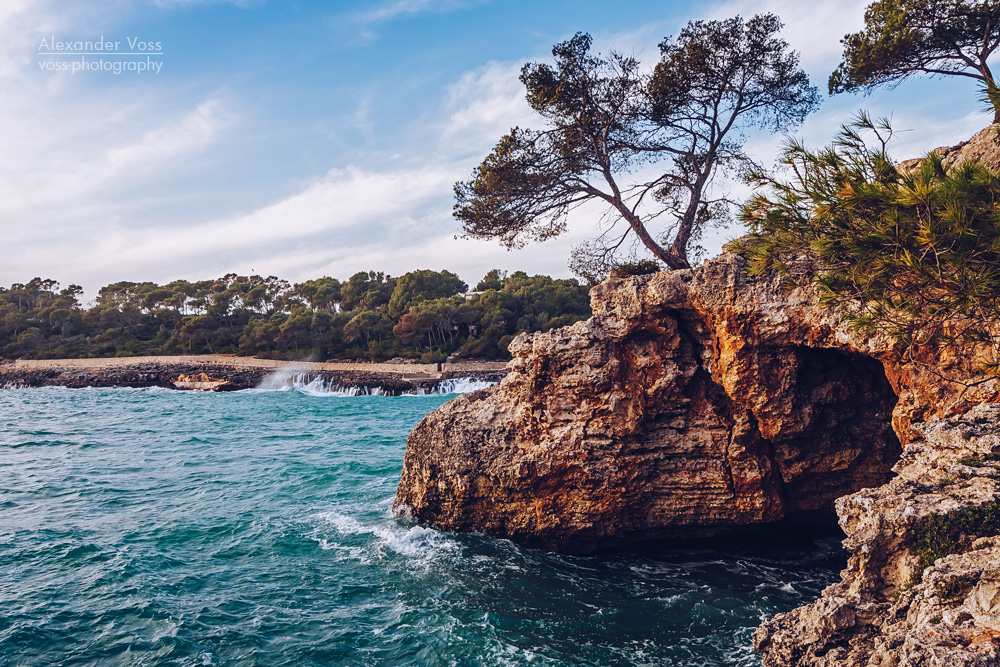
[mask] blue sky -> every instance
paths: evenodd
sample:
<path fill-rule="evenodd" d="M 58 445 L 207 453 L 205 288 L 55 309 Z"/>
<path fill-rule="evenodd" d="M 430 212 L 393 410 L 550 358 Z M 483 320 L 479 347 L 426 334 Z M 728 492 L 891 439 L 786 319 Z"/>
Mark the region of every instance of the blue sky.
<path fill-rule="evenodd" d="M 865 2 L 730 1 L 710 3 L 566 0 L 396 0 L 357 2 L 148 0 L 3 0 L 0 21 L 0 219 L 6 253 L 0 269 L 0 285 L 39 276 L 83 284 L 91 297 L 100 285 L 119 280 L 201 279 L 229 272 L 275 274 L 295 281 L 328 274 L 342 278 L 369 267 L 395 275 L 418 268 L 451 269 L 472 284 L 493 267 L 566 276 L 569 249 L 595 232 L 601 209 L 579 209 L 566 237 L 511 253 L 494 243 L 454 239 L 459 227 L 450 216 L 452 183 L 464 177 L 511 125 L 535 125 L 516 77 L 523 62 L 548 58 L 552 45 L 580 30 L 593 33 L 597 48 L 633 51 L 648 64 L 655 62 L 657 43 L 692 19 L 774 11 L 786 21 L 785 38 L 802 53 L 803 64 L 821 90 L 838 59 L 840 36 L 861 26 Z M 842 96 L 828 100 L 797 134 L 819 146 L 859 107 L 892 116 L 901 137 L 894 151 L 902 159 L 966 139 L 990 120 L 978 107 L 972 83 L 924 79 L 866 98 Z M 40 40 L 95 40 L 101 37 L 127 45 L 129 38 L 162 43 L 158 74 L 43 71 Z M 747 145 L 759 159 L 772 160 L 781 138 L 754 134 Z M 707 242 L 713 251 L 739 229 L 713 231 Z"/>

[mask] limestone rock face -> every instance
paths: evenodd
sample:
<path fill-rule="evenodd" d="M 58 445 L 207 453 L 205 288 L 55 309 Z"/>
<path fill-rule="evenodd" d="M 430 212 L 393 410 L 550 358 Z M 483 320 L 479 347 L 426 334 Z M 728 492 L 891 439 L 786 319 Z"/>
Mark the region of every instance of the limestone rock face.
<path fill-rule="evenodd" d="M 997 526 L 981 519 L 1000 512 L 1000 477 L 995 460 L 1000 449 L 1000 405 L 982 405 L 956 418 L 935 420 L 914 427 L 916 437 L 924 438 L 907 446 L 895 469 L 899 476 L 878 489 L 867 489 L 836 501 L 841 524 L 848 537 L 844 543 L 851 555 L 841 582 L 826 589 L 819 601 L 766 621 L 755 633 L 755 645 L 763 654 L 766 667 L 872 666 L 983 667 L 1000 664 L 1000 537 L 975 535 L 977 530 L 995 534 Z M 975 517 L 956 544 L 957 553 L 945 554 L 929 567 L 921 570 L 916 552 L 932 536 L 946 532 L 956 520 L 945 518 L 973 508 Z M 937 532 L 928 531 L 928 521 L 937 518 Z"/>
<path fill-rule="evenodd" d="M 997 381 L 974 375 L 982 362 L 975 349 L 921 349 L 901 359 L 891 340 L 854 333 L 809 287 L 810 266 L 803 261 L 791 277 L 802 286 L 788 291 L 775 280 L 751 280 L 740 257 L 726 254 L 695 269 L 606 281 L 592 291 L 593 319 L 562 329 L 515 339 L 509 373 L 499 386 L 455 399 L 424 418 L 409 438 L 395 509 L 446 530 L 476 530 L 551 549 L 581 552 L 658 540 L 716 535 L 835 505 L 851 556 L 842 582 L 827 589 L 817 602 L 764 622 L 754 638 L 767 667 L 1000 665 L 1000 536 L 1000 475 L 1000 408 Z M 917 556 L 935 516 L 947 534 L 949 513 L 964 508 L 990 515 L 981 534 L 948 533 L 957 546 L 924 570 Z"/>
<path fill-rule="evenodd" d="M 752 280 L 741 257 L 727 254 L 696 269 L 609 280 L 592 290 L 593 319 L 563 329 L 518 337 L 511 346 L 510 372 L 499 386 L 460 397 L 427 416 L 409 437 L 395 509 L 445 530 L 480 531 L 555 550 L 583 552 L 658 540 L 712 536 L 811 510 L 832 509 L 835 498 L 889 481 L 911 423 L 974 406 L 996 383 L 968 389 L 947 381 L 948 375 L 969 376 L 967 357 L 931 357 L 927 365 L 902 364 L 888 339 L 862 337 L 849 329 L 807 286 L 788 291 L 775 280 Z"/>
<path fill-rule="evenodd" d="M 515 339 L 509 373 L 499 386 L 455 399 L 424 419 L 409 438 L 394 509 L 446 530 L 476 530 L 551 549 L 581 552 L 658 540 L 716 535 L 814 510 L 836 509 L 851 558 L 840 583 L 828 588 L 817 602 L 764 622 L 754 639 L 767 667 L 927 667 L 1000 665 L 1000 404 L 997 380 L 976 375 L 984 360 L 975 347 L 912 350 L 903 359 L 890 339 L 856 333 L 809 287 L 812 266 L 803 259 L 790 276 L 799 287 L 788 291 L 776 280 L 751 280 L 740 257 L 726 254 L 697 268 L 630 278 L 612 277 L 592 290 L 593 319 L 565 328 Z M 936 150 L 948 167 L 972 160 L 1000 169 L 1000 126 L 991 126 L 963 145 Z M 900 164 L 902 170 L 917 168 L 918 160 Z"/>
<path fill-rule="evenodd" d="M 944 166 L 949 167 L 959 166 L 968 162 L 976 162 L 995 171 L 1000 169 L 1000 125 L 994 124 L 979 132 L 970 140 L 956 145 L 936 148 L 930 153 L 940 157 Z M 922 163 L 923 158 L 902 161 L 898 166 L 901 171 L 908 172 L 916 169 Z"/>

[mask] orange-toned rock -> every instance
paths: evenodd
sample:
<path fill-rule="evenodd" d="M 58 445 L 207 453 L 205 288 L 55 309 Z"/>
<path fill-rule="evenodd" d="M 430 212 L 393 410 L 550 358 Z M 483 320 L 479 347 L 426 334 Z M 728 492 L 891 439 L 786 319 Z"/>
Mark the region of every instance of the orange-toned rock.
<path fill-rule="evenodd" d="M 211 377 L 204 373 L 197 373 L 199 374 L 189 375 L 182 374 L 172 381 L 172 382 L 177 389 L 181 389 L 203 391 L 217 391 L 226 386 L 231 385 L 228 380 Z"/>
<path fill-rule="evenodd" d="M 410 435 L 395 508 L 446 530 L 477 530 L 552 549 L 580 552 L 664 539 L 709 536 L 811 510 L 832 510 L 835 498 L 888 481 L 912 422 L 979 403 L 983 394 L 997 390 L 993 381 L 970 388 L 947 380 L 971 376 L 971 360 L 953 356 L 950 365 L 939 364 L 928 350 L 928 365 L 902 364 L 890 339 L 864 337 L 854 331 L 807 286 L 788 291 L 775 280 L 751 280 L 742 258 L 728 253 L 695 269 L 606 281 L 592 290 L 593 319 L 560 330 L 518 337 L 511 345 L 511 371 L 498 387 L 460 397 L 425 418 Z"/>
<path fill-rule="evenodd" d="M 566 328 L 516 338 L 509 373 L 499 386 L 457 398 L 426 417 L 410 435 L 394 509 L 445 530 L 476 530 L 551 549 L 581 552 L 667 539 L 717 535 L 811 511 L 836 508 L 851 558 L 842 583 L 829 587 L 817 602 L 765 622 L 754 637 L 768 667 L 1000 666 L 1000 645 L 988 638 L 1000 630 L 1000 538 L 980 533 L 969 551 L 948 555 L 919 573 L 912 551 L 921 520 L 967 507 L 1000 506 L 1000 468 L 967 466 L 971 457 L 1000 459 L 1000 408 L 983 405 L 1000 399 L 998 380 L 978 374 L 984 360 L 975 347 L 914 349 L 904 358 L 891 338 L 861 334 L 821 301 L 809 278 L 815 267 L 804 259 L 793 270 L 794 289 L 787 290 L 778 279 L 752 279 L 742 258 L 728 253 L 695 269 L 608 280 L 591 290 L 593 318 Z M 995 126 L 962 146 L 942 152 L 947 162 L 1000 160 Z"/>
<path fill-rule="evenodd" d="M 936 418 L 964 413 L 997 395 L 997 380 L 976 376 L 976 351 L 919 350 L 915 362 L 901 359 L 891 339 L 858 335 L 807 286 L 787 291 L 775 280 L 751 280 L 740 257 L 727 254 L 696 269 L 606 281 L 592 291 L 593 319 L 562 329 L 515 339 L 509 373 L 499 386 L 454 399 L 429 415 L 410 433 L 395 509 L 445 530 L 476 530 L 551 549 L 578 553 L 657 540 L 717 535 L 812 510 L 837 509 L 852 557 L 845 580 L 814 604 L 767 622 L 755 637 L 767 665 L 1000 665 L 994 644 L 971 643 L 961 631 L 1000 629 L 999 547 L 954 559 L 894 603 L 892 596 L 913 574 L 912 528 L 921 517 L 1000 499 L 993 469 L 963 468 L 963 457 L 1000 452 L 1000 439 L 979 440 L 977 428 Z M 967 601 L 943 603 L 933 615 L 919 601 L 945 577 L 967 576 L 976 582 Z M 968 423 L 1000 423 L 1000 414 L 972 414 Z M 939 654 L 944 662 L 897 661 Z"/>
<path fill-rule="evenodd" d="M 560 330 L 518 337 L 511 345 L 510 373 L 498 387 L 460 397 L 427 416 L 410 435 L 395 509 L 446 530 L 477 530 L 552 549 L 580 552 L 664 539 L 715 535 L 809 510 L 832 510 L 835 498 L 887 482 L 913 422 L 967 408 L 996 393 L 996 380 L 970 386 L 952 381 L 972 378 L 975 361 L 968 355 L 950 355 L 946 364 L 930 349 L 923 364 L 903 363 L 890 339 L 860 335 L 824 304 L 807 281 L 789 293 L 777 280 L 751 280 L 742 258 L 728 253 L 695 269 L 604 281 L 591 292 L 594 318 Z"/>

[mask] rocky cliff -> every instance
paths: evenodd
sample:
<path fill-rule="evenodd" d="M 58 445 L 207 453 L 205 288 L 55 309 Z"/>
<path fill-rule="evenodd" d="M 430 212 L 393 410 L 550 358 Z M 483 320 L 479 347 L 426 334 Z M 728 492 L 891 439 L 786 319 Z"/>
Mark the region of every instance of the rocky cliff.
<path fill-rule="evenodd" d="M 742 258 L 729 253 L 698 268 L 608 281 L 592 290 L 593 319 L 562 329 L 515 339 L 510 373 L 498 387 L 453 400 L 421 422 L 409 439 L 395 508 L 446 530 L 477 530 L 556 550 L 582 552 L 643 542 L 716 535 L 814 510 L 832 510 L 835 498 L 888 482 L 913 422 L 963 411 L 996 393 L 994 381 L 970 388 L 950 380 L 970 377 L 969 358 L 927 352 L 926 364 L 904 364 L 888 339 L 859 336 L 818 300 L 802 268 L 802 286 L 789 292 L 776 280 L 753 280 L 747 275 Z"/>
<path fill-rule="evenodd" d="M 593 319 L 569 327 L 515 339 L 509 374 L 498 387 L 460 397 L 425 418 L 410 435 L 395 510 L 447 530 L 476 530 L 551 549 L 580 553 L 644 542 L 725 534 L 809 512 L 837 510 L 852 556 L 844 581 L 811 606 L 774 618 L 759 630 L 756 641 L 768 665 L 922 665 L 997 664 L 993 639 L 1000 631 L 1000 588 L 999 571 L 990 562 L 1000 540 L 976 538 L 1000 533 L 1000 509 L 991 524 L 996 484 L 990 456 L 1000 458 L 1000 442 L 982 426 L 997 421 L 994 412 L 965 412 L 998 399 L 997 381 L 976 377 L 976 350 L 922 349 L 914 358 L 902 359 L 890 339 L 860 335 L 821 303 L 808 280 L 811 267 L 804 260 L 793 277 L 799 288 L 749 277 L 742 258 L 728 253 L 696 269 L 609 280 L 592 290 Z M 946 549 L 926 547 L 943 535 L 953 544 Z"/>
<path fill-rule="evenodd" d="M 899 474 L 886 486 L 864 490 L 836 501 L 850 556 L 842 581 L 826 589 L 819 601 L 766 621 L 756 632 L 755 645 L 764 655 L 765 667 L 842 665 L 846 667 L 863 666 L 985 667 L 1000 665 L 1000 466 L 1000 405 L 983 405 L 953 419 L 939 419 L 913 426 L 914 442 L 908 444 L 894 470 Z"/>
<path fill-rule="evenodd" d="M 851 559 L 842 579 L 814 603 L 764 622 L 754 639 L 767 667 L 1000 665 L 1000 410 L 997 380 L 976 375 L 983 362 L 975 349 L 922 348 L 902 358 L 891 339 L 860 335 L 820 301 L 810 282 L 812 266 L 804 259 L 793 272 L 794 290 L 774 279 L 752 280 L 741 257 L 726 254 L 695 269 L 608 280 L 592 291 L 593 318 L 567 328 L 515 339 L 509 374 L 498 387 L 457 398 L 425 418 L 409 438 L 395 509 L 447 530 L 477 530 L 552 549 L 581 552 L 651 541 L 719 535 L 835 507 Z M 1000 135 L 995 124 L 964 144 L 933 150 L 949 166 L 973 160 L 995 169 L 1000 163 Z M 920 165 L 916 159 L 899 165 L 904 172 Z"/>

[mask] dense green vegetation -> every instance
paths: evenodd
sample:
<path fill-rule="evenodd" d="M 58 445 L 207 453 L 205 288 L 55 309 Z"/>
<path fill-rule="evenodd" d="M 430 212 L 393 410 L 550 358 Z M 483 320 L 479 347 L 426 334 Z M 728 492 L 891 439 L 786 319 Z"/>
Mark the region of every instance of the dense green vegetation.
<path fill-rule="evenodd" d="M 1000 175 L 978 164 L 967 163 L 947 170 L 933 155 L 912 171 L 901 171 L 886 151 L 892 129 L 863 116 L 845 128 L 831 147 L 814 152 L 792 142 L 782 157 L 788 179 L 757 174 L 758 193 L 745 207 L 744 218 L 752 233 L 732 246 L 750 260 L 753 275 L 775 270 L 788 275 L 798 258 L 808 256 L 818 260 L 821 271 L 811 275 L 830 302 L 844 306 L 844 314 L 864 330 L 883 331 L 896 337 L 910 356 L 925 345 L 961 342 L 984 343 L 996 353 L 1000 350 L 1000 336 L 996 324 L 1000 317 Z"/>
<path fill-rule="evenodd" d="M 924 570 L 934 564 L 936 560 L 948 555 L 968 551 L 977 537 L 1000 535 L 1000 506 L 996 503 L 987 503 L 980 506 L 969 506 L 944 514 L 928 515 L 915 530 L 914 543 L 910 550 L 911 554 L 917 558 L 917 566 L 911 576 L 910 587 L 920 582 Z M 942 592 L 949 598 L 963 585 L 963 581 L 951 581 Z"/>
<path fill-rule="evenodd" d="M 518 332 L 543 331 L 590 317 L 588 288 L 575 281 L 492 270 L 476 287 L 476 293 L 466 298 L 467 285 L 451 272 L 423 270 L 392 278 L 380 272 L 359 272 L 344 282 L 327 277 L 292 285 L 275 277 L 226 275 L 219 279 L 191 282 L 182 279 L 167 284 L 119 282 L 101 288 L 93 305 L 85 309 L 81 304 L 82 289 L 74 284 L 62 290 L 55 281 L 38 278 L 0 290 L 0 355 L 7 358 L 46 358 L 221 353 L 283 358 L 341 358 L 379 360 L 401 356 L 435 363 L 452 355 L 469 358 L 504 358 L 508 344 Z"/>

